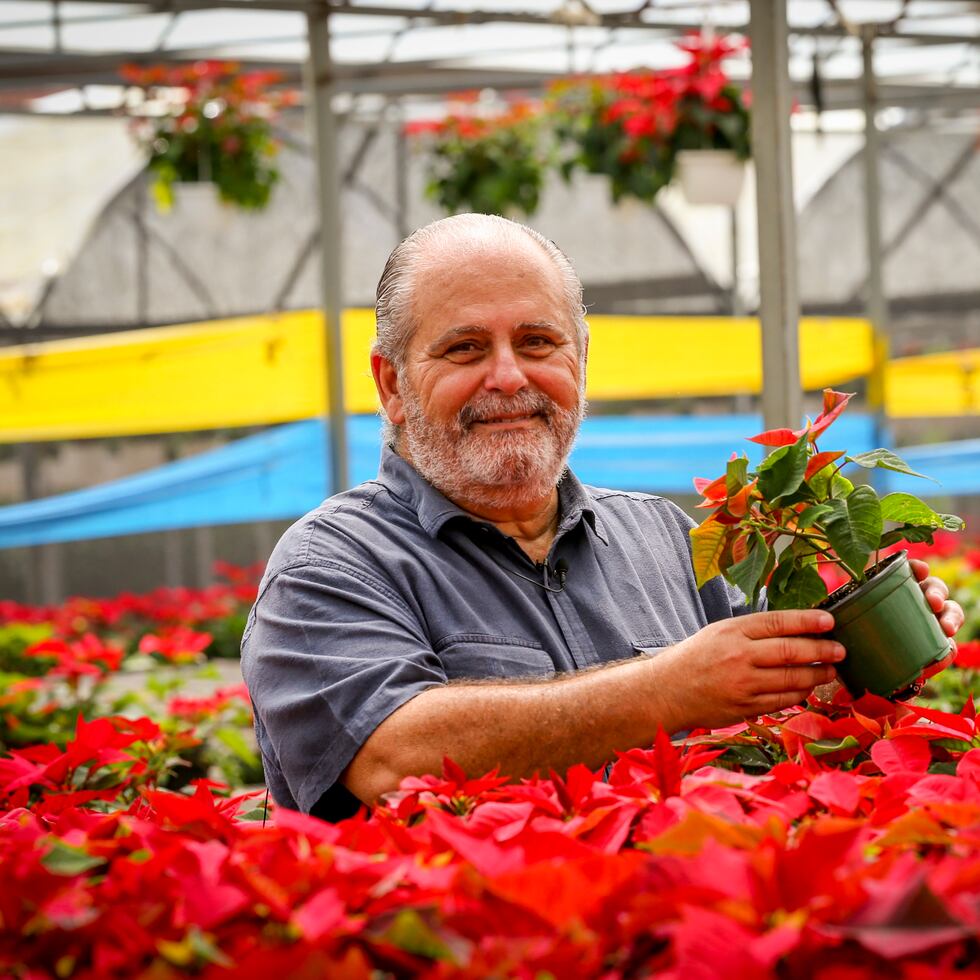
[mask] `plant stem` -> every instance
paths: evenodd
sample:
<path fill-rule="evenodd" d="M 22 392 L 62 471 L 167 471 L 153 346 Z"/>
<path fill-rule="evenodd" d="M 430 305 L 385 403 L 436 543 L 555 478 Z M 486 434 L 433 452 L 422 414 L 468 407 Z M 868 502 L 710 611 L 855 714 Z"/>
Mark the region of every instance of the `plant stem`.
<path fill-rule="evenodd" d="M 829 547 L 822 547 L 818 542 L 825 539 L 816 538 L 803 532 L 790 529 L 777 524 L 768 524 L 756 522 L 751 522 L 751 526 L 761 530 L 777 531 L 781 534 L 796 537 L 806 542 L 814 548 L 817 553 L 827 556 L 833 554 Z M 844 560 L 838 557 L 826 560 L 840 565 L 853 581 L 861 581 L 863 576 L 855 573 Z"/>

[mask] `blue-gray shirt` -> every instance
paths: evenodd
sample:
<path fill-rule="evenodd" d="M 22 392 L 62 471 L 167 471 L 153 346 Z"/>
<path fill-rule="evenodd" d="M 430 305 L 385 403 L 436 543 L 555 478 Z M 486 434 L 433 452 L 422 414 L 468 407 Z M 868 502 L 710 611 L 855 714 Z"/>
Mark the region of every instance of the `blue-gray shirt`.
<path fill-rule="evenodd" d="M 625 659 L 682 640 L 710 622 L 746 611 L 743 597 L 718 578 L 697 591 L 690 559 L 689 519 L 674 503 L 653 495 L 585 487 L 568 471 L 559 484 L 560 524 L 546 563 L 537 564 L 495 526 L 472 518 L 435 489 L 393 451 L 385 449 L 378 478 L 329 499 L 288 529 L 272 554 L 242 641 L 242 667 L 255 709 L 255 727 L 269 787 L 278 804 L 335 819 L 356 809 L 356 800 L 336 781 L 369 736 L 387 716 L 419 692 L 457 679 L 538 678 Z"/>

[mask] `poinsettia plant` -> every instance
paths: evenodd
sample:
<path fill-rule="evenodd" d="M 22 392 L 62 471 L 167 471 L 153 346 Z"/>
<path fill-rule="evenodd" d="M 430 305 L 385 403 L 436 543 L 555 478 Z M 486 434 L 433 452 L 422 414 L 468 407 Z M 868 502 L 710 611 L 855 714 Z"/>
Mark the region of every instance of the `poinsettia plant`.
<path fill-rule="evenodd" d="M 689 62 L 674 75 L 677 94 L 676 119 L 671 141 L 674 153 L 686 150 L 731 150 L 741 161 L 749 158 L 751 152 L 749 99 L 747 94 L 730 80 L 722 65 L 723 60 L 747 48 L 746 41 L 718 35 L 692 34 L 677 46 L 689 56 Z"/>
<path fill-rule="evenodd" d="M 674 178 L 678 153 L 685 150 L 712 149 L 731 150 L 741 160 L 750 156 L 750 118 L 745 94 L 729 79 L 721 62 L 744 48 L 744 42 L 721 36 L 693 34 L 677 45 L 689 58 L 680 68 L 657 71 L 644 70 L 558 81 L 552 86 L 550 107 L 559 143 L 564 149 L 561 171 L 567 179 L 576 169 L 609 176 L 613 201 L 629 196 L 648 202 Z"/>
<path fill-rule="evenodd" d="M 527 101 L 511 101 L 503 110 L 499 106 L 487 107 L 473 95 L 456 96 L 452 111 L 442 121 L 419 120 L 406 125 L 406 133 L 424 142 L 427 153 L 428 182 L 425 193 L 448 213 L 467 211 L 502 215 L 520 212 L 528 216 L 537 211 L 546 168 L 540 141 L 540 115 L 536 107 Z"/>
<path fill-rule="evenodd" d="M 820 450 L 818 440 L 844 410 L 852 395 L 825 389 L 822 414 L 799 430 L 777 429 L 761 433 L 750 440 L 774 450 L 752 471 L 747 456 L 733 453 L 723 475 L 714 480 L 697 479 L 694 486 L 705 499 L 697 506 L 711 509 L 711 514 L 691 532 L 694 567 L 699 587 L 720 573 L 756 604 L 765 585 L 770 609 L 805 608 L 820 604 L 828 594 L 821 567 L 834 566 L 854 582 L 864 582 L 883 550 L 899 542 L 931 542 L 937 530 L 959 531 L 965 525 L 959 517 L 936 512 L 922 500 L 908 493 L 891 493 L 881 498 L 871 485 L 856 485 L 840 471 L 850 463 L 865 470 L 884 469 L 923 478 L 895 453 L 881 448 L 851 456 L 842 450 Z"/>
<path fill-rule="evenodd" d="M 272 129 L 272 120 L 279 109 L 295 101 L 295 93 L 285 90 L 273 91 L 270 87 L 281 81 L 280 73 L 269 71 L 241 72 L 236 62 L 204 61 L 185 67 L 124 65 L 119 74 L 145 96 L 138 107 L 132 107 L 135 137 L 148 154 L 148 167 L 154 176 L 153 193 L 159 208 L 164 211 L 173 206 L 175 182 L 214 182 L 221 200 L 251 210 L 264 208 L 280 175 L 273 162 L 279 146 Z"/>

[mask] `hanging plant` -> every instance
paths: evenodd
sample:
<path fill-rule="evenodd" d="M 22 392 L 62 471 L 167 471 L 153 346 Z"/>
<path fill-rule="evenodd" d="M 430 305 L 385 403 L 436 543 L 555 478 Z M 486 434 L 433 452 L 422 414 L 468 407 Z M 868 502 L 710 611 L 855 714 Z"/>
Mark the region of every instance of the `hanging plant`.
<path fill-rule="evenodd" d="M 650 202 L 672 177 L 670 138 L 675 122 L 675 92 L 668 80 L 655 72 L 634 72 L 601 77 L 558 81 L 551 88 L 551 104 L 557 140 L 562 148 L 561 173 L 568 180 L 577 169 L 609 177 L 612 199 L 617 202 L 626 195 Z"/>
<path fill-rule="evenodd" d="M 175 183 L 213 182 L 222 201 L 247 209 L 264 209 L 280 174 L 273 164 L 279 145 L 273 134 L 272 121 L 280 108 L 295 101 L 294 92 L 269 90 L 282 79 L 278 72 L 265 71 L 242 73 L 233 62 L 206 61 L 183 67 L 125 65 L 120 73 L 125 81 L 139 88 L 143 96 L 132 110 L 140 112 L 133 125 L 134 136 L 149 155 L 148 166 L 154 176 L 153 195 L 161 211 L 172 208 Z"/>
<path fill-rule="evenodd" d="M 675 176 L 678 152 L 697 149 L 728 150 L 744 161 L 750 154 L 749 115 L 745 98 L 724 72 L 722 60 L 745 46 L 728 38 L 692 35 L 677 45 L 690 59 L 680 68 L 661 71 L 646 70 L 559 81 L 551 87 L 549 106 L 562 152 L 561 172 L 567 180 L 577 170 L 608 176 L 613 201 L 629 196 L 649 203 Z"/>
<path fill-rule="evenodd" d="M 670 142 L 673 153 L 688 150 L 730 150 L 740 160 L 747 160 L 751 153 L 749 100 L 747 94 L 731 82 L 722 66 L 722 60 L 746 48 L 746 42 L 725 37 L 693 34 L 676 45 L 690 57 L 689 63 L 670 74 L 670 81 L 676 88 L 675 120 Z"/>
<path fill-rule="evenodd" d="M 406 125 L 406 133 L 419 141 L 427 154 L 427 178 L 426 195 L 448 213 L 468 211 L 503 215 L 518 212 L 530 216 L 537 210 L 547 163 L 540 147 L 541 118 L 537 109 L 528 102 L 512 102 L 503 109 L 489 108 L 474 97 L 458 97 L 451 113 L 440 121 L 416 121 Z"/>

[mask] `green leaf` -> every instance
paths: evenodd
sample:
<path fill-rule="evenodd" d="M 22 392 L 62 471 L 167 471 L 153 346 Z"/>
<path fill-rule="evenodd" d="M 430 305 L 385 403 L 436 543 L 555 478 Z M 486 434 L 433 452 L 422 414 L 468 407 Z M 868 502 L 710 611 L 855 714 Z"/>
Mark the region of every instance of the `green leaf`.
<path fill-rule="evenodd" d="M 808 444 L 804 433 L 797 442 L 792 445 L 779 448 L 769 455 L 758 467 L 758 489 L 767 501 L 774 502 L 797 491 L 803 481 L 808 461 Z"/>
<path fill-rule="evenodd" d="M 41 859 L 41 863 L 53 874 L 64 876 L 73 876 L 82 874 L 106 862 L 104 858 L 91 855 L 80 848 L 69 845 L 60 840 L 55 840 L 53 846 Z"/>
<path fill-rule="evenodd" d="M 933 544 L 935 528 L 925 527 L 906 526 L 885 532 L 882 536 L 879 547 L 883 549 L 893 544 L 901 542 Z"/>
<path fill-rule="evenodd" d="M 957 515 L 939 514 L 917 497 L 906 493 L 890 493 L 881 500 L 882 514 L 884 520 L 922 527 L 943 528 L 949 530 L 961 530 L 965 523 Z"/>
<path fill-rule="evenodd" d="M 799 516 L 798 521 L 798 529 L 803 530 L 811 527 L 820 520 L 828 513 L 832 512 L 833 508 L 827 504 L 814 504 L 804 509 Z"/>
<path fill-rule="evenodd" d="M 748 458 L 743 456 L 729 461 L 726 468 L 726 491 L 729 497 L 735 494 L 747 484 Z"/>
<path fill-rule="evenodd" d="M 214 733 L 216 738 L 232 751 L 237 758 L 249 765 L 255 764 L 258 760 L 255 750 L 251 747 L 241 731 L 233 728 L 225 727 L 219 729 Z"/>
<path fill-rule="evenodd" d="M 861 743 L 851 734 L 838 741 L 831 739 L 821 739 L 809 742 L 804 745 L 804 749 L 811 755 L 817 757 L 848 749 L 859 748 Z"/>
<path fill-rule="evenodd" d="M 451 949 L 422 918 L 416 910 L 404 909 L 397 914 L 394 921 L 384 937 L 388 942 L 405 951 L 437 960 L 455 961 L 455 957 Z"/>
<path fill-rule="evenodd" d="M 829 503 L 833 509 L 823 517 L 823 525 L 828 539 L 834 550 L 853 572 L 860 575 L 864 570 L 871 552 L 880 546 L 883 526 L 880 501 L 871 486 L 856 487 L 843 501 L 835 499 Z"/>
<path fill-rule="evenodd" d="M 200 960 L 227 968 L 235 966 L 234 961 L 215 945 L 211 938 L 203 933 L 196 927 L 192 926 L 187 938 L 192 950 Z"/>
<path fill-rule="evenodd" d="M 807 564 L 800 567 L 787 562 L 791 571 L 782 578 L 780 590 L 775 593 L 770 589 L 768 595 L 770 608 L 779 610 L 786 609 L 805 609 L 813 607 L 827 596 L 827 591 L 822 579 L 813 564 Z"/>
<path fill-rule="evenodd" d="M 769 557 L 770 550 L 762 534 L 756 531 L 745 558 L 731 566 L 725 573 L 728 580 L 742 591 L 754 607 L 757 601 L 761 578 Z"/>
<path fill-rule="evenodd" d="M 846 497 L 853 491 L 854 487 L 853 483 L 834 469 L 833 465 L 829 465 L 812 475 L 808 482 L 818 500 L 822 500 Z"/>
<path fill-rule="evenodd" d="M 753 745 L 735 744 L 727 747 L 724 755 L 714 764 L 736 765 L 744 771 L 752 773 L 765 773 L 772 769 L 773 762 L 769 755 L 761 748 Z M 643 847 L 642 842 L 639 847 Z"/>
<path fill-rule="evenodd" d="M 880 448 L 853 456 L 846 456 L 847 461 L 868 469 L 881 468 L 938 482 L 932 478 L 911 469 L 907 463 L 898 456 L 887 449 Z"/>
<path fill-rule="evenodd" d="M 792 554 L 788 551 L 784 549 L 779 556 L 779 562 L 775 569 L 769 582 L 768 593 L 771 606 L 773 600 L 773 596 L 782 592 L 790 575 L 792 574 L 794 567 L 794 560 Z"/>
<path fill-rule="evenodd" d="M 794 538 L 790 546 L 790 550 L 797 566 L 810 565 L 815 564 L 818 555 L 822 554 L 823 548 L 816 545 L 807 540 L 800 538 Z"/>

